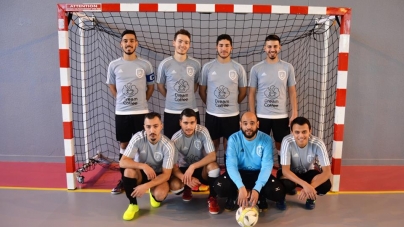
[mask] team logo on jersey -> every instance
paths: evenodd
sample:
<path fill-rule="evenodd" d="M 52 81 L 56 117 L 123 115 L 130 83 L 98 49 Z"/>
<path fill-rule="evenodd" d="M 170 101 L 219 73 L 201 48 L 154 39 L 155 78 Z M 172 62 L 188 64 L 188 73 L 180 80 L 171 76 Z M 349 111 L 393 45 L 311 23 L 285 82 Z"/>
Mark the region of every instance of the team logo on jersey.
<path fill-rule="evenodd" d="M 137 68 L 136 71 L 136 75 L 138 78 L 142 78 L 145 74 L 144 70 L 141 68 Z"/>
<path fill-rule="evenodd" d="M 126 96 L 131 97 L 135 96 L 138 92 L 138 90 L 135 85 L 132 85 L 132 83 L 127 83 L 129 84 L 124 85 L 122 91 L 122 93 Z"/>
<path fill-rule="evenodd" d="M 231 80 L 235 80 L 237 78 L 237 74 L 235 70 L 230 70 L 229 73 L 229 77 Z"/>
<path fill-rule="evenodd" d="M 200 150 L 202 146 L 202 144 L 200 140 L 195 140 L 194 143 L 195 148 L 198 150 Z"/>
<path fill-rule="evenodd" d="M 222 85 L 218 87 L 217 87 L 214 92 L 214 95 L 219 99 L 226 99 L 230 94 L 230 92 L 228 88 Z"/>
<path fill-rule="evenodd" d="M 286 77 L 286 72 L 282 70 L 278 71 L 278 77 L 282 80 L 284 80 Z"/>
<path fill-rule="evenodd" d="M 264 92 L 264 95 L 269 99 L 275 99 L 279 97 L 280 93 L 279 89 L 273 85 L 271 87 L 267 87 Z"/>
<path fill-rule="evenodd" d="M 157 161 L 161 161 L 163 158 L 163 154 L 160 152 L 155 152 L 154 155 L 154 159 Z"/>
<path fill-rule="evenodd" d="M 264 147 L 260 145 L 256 147 L 256 154 L 260 157 L 262 157 L 262 155 Z"/>
<path fill-rule="evenodd" d="M 174 88 L 177 92 L 182 93 L 186 93 L 184 92 L 188 91 L 189 87 L 190 87 L 187 81 L 186 81 L 182 79 L 178 81 L 177 81 L 174 86 Z"/>
<path fill-rule="evenodd" d="M 310 163 L 312 163 L 314 159 L 314 156 L 312 154 L 308 154 L 307 158 L 307 162 Z"/>
<path fill-rule="evenodd" d="M 192 76 L 193 76 L 195 71 L 193 67 L 189 66 L 186 67 L 187 75 L 191 77 Z"/>

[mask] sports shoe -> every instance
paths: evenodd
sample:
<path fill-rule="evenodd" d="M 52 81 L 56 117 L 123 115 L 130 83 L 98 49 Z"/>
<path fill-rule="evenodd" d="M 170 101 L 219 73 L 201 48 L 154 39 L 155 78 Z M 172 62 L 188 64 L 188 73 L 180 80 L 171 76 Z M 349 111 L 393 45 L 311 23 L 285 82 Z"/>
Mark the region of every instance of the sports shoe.
<path fill-rule="evenodd" d="M 282 210 L 286 210 L 287 206 L 285 200 L 280 200 L 282 201 L 277 201 L 275 205 L 276 205 L 277 209 Z"/>
<path fill-rule="evenodd" d="M 259 212 L 266 211 L 268 209 L 268 205 L 266 199 L 267 198 L 259 198 L 259 200 L 257 204 L 258 208 L 259 208 Z"/>
<path fill-rule="evenodd" d="M 220 210 L 219 206 L 217 202 L 217 198 L 210 196 L 212 197 L 209 197 L 208 201 L 209 213 L 212 214 L 218 214 L 219 210 Z"/>
<path fill-rule="evenodd" d="M 115 194 L 113 195 L 119 194 L 123 192 L 123 181 L 121 180 L 119 180 L 117 185 L 116 186 L 116 187 L 111 190 L 111 194 Z"/>
<path fill-rule="evenodd" d="M 237 200 L 236 198 L 232 198 L 228 197 L 226 201 L 225 208 L 226 211 L 233 211 L 237 209 L 237 205 L 236 200 Z"/>
<path fill-rule="evenodd" d="M 123 216 L 123 220 L 124 220 L 128 221 L 133 219 L 137 211 L 138 213 L 139 209 L 138 205 L 134 204 L 129 204 L 128 208 L 127 209 L 124 213 Z"/>
<path fill-rule="evenodd" d="M 153 196 L 149 188 L 149 192 L 150 202 L 151 206 L 155 208 L 160 207 L 161 203 L 156 201 Z"/>
<path fill-rule="evenodd" d="M 192 192 L 191 188 L 187 187 L 185 187 L 183 193 L 182 197 L 183 201 L 186 201 L 187 202 L 191 200 L 192 198 Z"/>
<path fill-rule="evenodd" d="M 313 210 L 315 207 L 315 200 L 307 199 L 306 201 L 305 208 L 309 210 Z"/>
<path fill-rule="evenodd" d="M 297 194 L 297 190 L 295 189 L 294 189 L 290 191 L 286 194 L 291 195 L 296 195 Z"/>

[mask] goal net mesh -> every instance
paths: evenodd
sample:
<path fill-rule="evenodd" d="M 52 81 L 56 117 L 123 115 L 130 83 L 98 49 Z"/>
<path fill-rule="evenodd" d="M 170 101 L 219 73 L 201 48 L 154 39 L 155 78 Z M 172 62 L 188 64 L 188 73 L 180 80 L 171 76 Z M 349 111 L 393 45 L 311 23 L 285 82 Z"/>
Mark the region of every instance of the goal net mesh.
<path fill-rule="evenodd" d="M 112 96 L 106 83 L 107 69 L 110 62 L 122 56 L 120 45 L 120 33 L 129 28 L 136 32 L 139 45 L 136 51 L 137 55 L 149 60 L 153 66 L 155 73 L 159 64 L 163 59 L 172 55 L 174 50 L 172 43 L 175 32 L 183 28 L 191 32 L 191 47 L 187 54 L 197 59 L 203 64 L 216 57 L 216 37 L 221 34 L 229 34 L 233 40 L 233 51 L 231 57 L 244 66 L 248 74 L 253 65 L 263 60 L 266 56 L 263 50 L 264 40 L 268 34 L 277 34 L 281 39 L 282 48 L 279 55 L 281 59 L 292 64 L 295 69 L 299 116 L 304 116 L 312 122 L 312 133 L 323 138 L 331 158 L 332 150 L 334 114 L 338 64 L 339 24 L 331 20 L 330 27 L 322 23 L 329 16 L 323 15 L 259 14 L 157 12 L 81 12 L 72 14 L 69 23 L 70 55 L 73 119 L 76 164 L 78 168 L 89 161 L 93 157 L 101 155 L 109 160 L 119 161 L 119 146 L 115 134 L 115 100 Z M 149 110 L 163 114 L 165 98 L 155 89 L 152 97 L 149 101 Z M 205 106 L 197 94 L 197 102 L 201 118 L 201 124 L 204 125 L 205 115 Z M 219 164 L 223 164 L 223 150 L 222 145 L 217 155 Z M 247 111 L 247 97 L 240 105 L 241 113 Z"/>

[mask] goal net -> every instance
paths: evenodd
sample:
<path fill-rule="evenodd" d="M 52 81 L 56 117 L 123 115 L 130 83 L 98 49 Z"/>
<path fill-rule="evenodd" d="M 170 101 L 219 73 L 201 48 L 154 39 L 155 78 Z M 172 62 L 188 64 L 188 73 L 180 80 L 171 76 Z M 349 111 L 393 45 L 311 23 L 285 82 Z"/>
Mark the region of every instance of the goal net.
<path fill-rule="evenodd" d="M 149 60 L 153 66 L 155 73 L 159 64 L 163 59 L 172 55 L 174 50 L 172 43 L 175 32 L 183 28 L 191 32 L 191 47 L 187 54 L 197 59 L 203 64 L 216 57 L 216 37 L 221 34 L 229 34 L 233 40 L 233 51 L 231 57 L 244 66 L 248 74 L 252 66 L 266 58 L 263 48 L 265 37 L 270 34 L 277 34 L 281 39 L 282 48 L 279 56 L 283 60 L 292 64 L 295 69 L 299 116 L 303 116 L 311 120 L 313 134 L 323 138 L 331 158 L 333 146 L 334 127 L 340 32 L 339 15 L 313 14 L 269 13 L 182 12 L 161 11 L 143 12 L 137 10 L 113 12 L 104 12 L 80 10 L 76 12 L 72 11 L 67 13 L 71 77 L 72 109 L 75 158 L 76 167 L 80 172 L 90 170 L 91 165 L 106 159 L 109 163 L 118 161 L 119 153 L 119 146 L 115 136 L 115 100 L 111 95 L 106 83 L 107 69 L 110 62 L 122 56 L 120 45 L 120 34 L 126 29 L 131 29 L 136 32 L 139 45 L 136 51 L 137 55 Z M 155 89 L 152 97 L 149 101 L 149 110 L 163 114 L 165 98 Z M 197 94 L 197 102 L 201 118 L 201 124 L 204 125 L 205 115 L 205 106 Z M 247 97 L 240 105 L 241 113 L 247 111 Z M 223 151 L 222 146 L 218 154 L 218 163 L 223 164 Z"/>

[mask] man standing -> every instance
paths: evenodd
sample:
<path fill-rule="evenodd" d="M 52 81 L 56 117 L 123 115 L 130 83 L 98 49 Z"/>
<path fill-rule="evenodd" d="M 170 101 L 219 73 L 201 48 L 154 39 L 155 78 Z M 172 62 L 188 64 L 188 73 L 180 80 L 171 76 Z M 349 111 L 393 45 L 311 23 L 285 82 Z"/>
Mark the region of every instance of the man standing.
<path fill-rule="evenodd" d="M 198 88 L 198 84 L 197 84 L 200 72 L 201 66 L 200 62 L 186 54 L 190 47 L 191 35 L 187 30 L 181 29 L 175 33 L 173 44 L 175 48 L 174 55 L 163 60 L 158 67 L 157 80 L 157 87 L 160 93 L 166 98 L 165 102 L 164 119 L 165 126 L 164 130 L 164 134 L 169 138 L 180 129 L 178 122 L 179 116 L 182 110 L 186 108 L 190 108 L 197 112 L 197 122 L 200 123 L 198 109 L 196 104 L 195 93 Z"/>
<path fill-rule="evenodd" d="M 161 202 L 165 199 L 169 191 L 168 181 L 170 177 L 174 163 L 175 150 L 172 141 L 160 133 L 163 127 L 160 114 L 152 112 L 145 115 L 144 124 L 144 130 L 135 134 L 132 138 L 120 161 L 120 166 L 125 169 L 123 183 L 127 198 L 129 199 L 129 205 L 123 216 L 123 220 L 132 220 L 135 214 L 139 209 L 136 198 L 141 196 L 149 189 L 150 202 L 152 207 L 159 207 Z"/>
<path fill-rule="evenodd" d="M 211 139 L 208 131 L 204 126 L 197 124 L 195 111 L 188 108 L 183 110 L 180 116 L 180 122 L 181 130 L 174 134 L 172 139 L 178 156 L 178 165 L 174 166 L 170 185 L 171 191 L 177 194 L 184 192 L 182 197 L 184 201 L 190 201 L 192 198 L 192 188 L 202 183 L 210 186 L 210 191 L 208 199 L 209 212 L 216 215 L 219 211 L 219 207 L 217 202 L 216 193 L 213 187 L 216 180 L 220 173 L 220 169 L 216 161 L 216 154 L 213 143 Z"/>
<path fill-rule="evenodd" d="M 138 43 L 136 35 L 133 30 L 125 30 L 121 35 L 121 47 L 123 51 L 123 57 L 116 59 L 109 64 L 106 84 L 107 83 L 114 98 L 116 98 L 115 114 L 116 132 L 116 138 L 120 143 L 120 150 L 119 161 L 133 134 L 143 129 L 143 125 L 138 122 L 143 122 L 145 114 L 149 112 L 147 102 L 152 95 L 154 88 L 154 74 L 152 66 L 150 62 L 137 56 L 135 52 Z M 118 194 L 122 192 L 122 178 L 118 183 L 116 187 L 112 189 L 111 194 Z M 123 177 L 124 169 L 120 167 L 121 177 Z"/>
<path fill-rule="evenodd" d="M 263 132 L 258 131 L 259 123 L 255 114 L 251 112 L 247 112 L 243 114 L 239 124 L 242 129 L 230 136 L 227 151 L 227 157 L 226 162 L 227 172 L 219 177 L 215 185 L 216 192 L 221 197 L 227 197 L 225 210 L 235 210 L 237 206 L 244 207 L 258 205 L 260 211 L 266 210 L 268 206 L 266 199 L 268 199 L 276 202 L 276 207 L 281 210 L 286 209 L 284 201 L 285 199 L 285 191 L 283 186 L 271 173 L 273 167 L 272 148 L 272 138 Z"/>
<path fill-rule="evenodd" d="M 323 141 L 317 137 L 311 135 L 311 125 L 308 119 L 301 117 L 296 117 L 291 124 L 291 134 L 285 137 L 282 142 L 281 151 L 281 160 L 282 169 L 278 169 L 277 177 L 284 185 L 287 192 L 294 191 L 297 185 L 302 188 L 298 197 L 298 199 L 306 201 L 305 208 L 311 210 L 315 208 L 316 195 L 325 195 L 331 188 L 331 182 L 329 179 L 331 176 L 331 171 L 330 164 L 326 147 Z M 314 168 L 316 165 L 316 157 L 321 165 L 321 170 Z"/>
<path fill-rule="evenodd" d="M 247 78 L 246 73 L 242 65 L 231 59 L 232 44 L 232 40 L 230 36 L 226 34 L 222 34 L 217 37 L 216 45 L 217 51 L 217 58 L 205 64 L 202 69 L 199 94 L 202 100 L 207 106 L 206 112 L 205 125 L 209 131 L 215 146 L 216 152 L 219 148 L 220 142 L 220 138 L 223 137 L 223 142 L 224 150 L 226 150 L 228 137 L 239 129 L 238 123 L 239 119 L 239 105 L 246 96 L 247 86 Z"/>
<path fill-rule="evenodd" d="M 265 40 L 264 50 L 267 56 L 265 60 L 258 63 L 251 68 L 249 85 L 249 110 L 256 113 L 261 126 L 260 130 L 270 135 L 272 130 L 279 161 L 279 152 L 282 139 L 291 132 L 289 128 L 290 122 L 298 116 L 296 91 L 296 85 L 294 69 L 291 64 L 279 59 L 278 55 L 281 49 L 280 38 L 276 35 L 268 35 Z M 292 111 L 290 118 L 287 106 L 287 102 L 288 94 Z"/>

